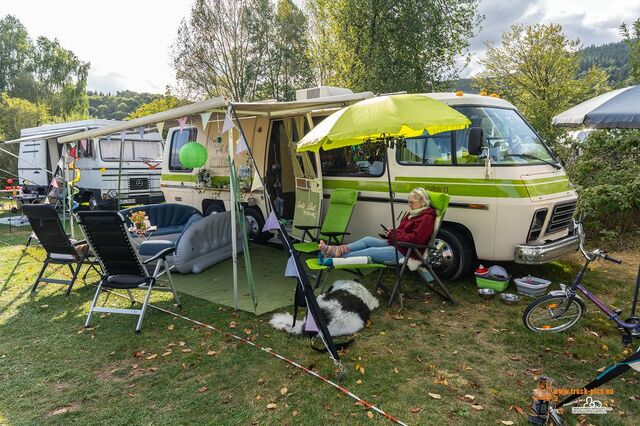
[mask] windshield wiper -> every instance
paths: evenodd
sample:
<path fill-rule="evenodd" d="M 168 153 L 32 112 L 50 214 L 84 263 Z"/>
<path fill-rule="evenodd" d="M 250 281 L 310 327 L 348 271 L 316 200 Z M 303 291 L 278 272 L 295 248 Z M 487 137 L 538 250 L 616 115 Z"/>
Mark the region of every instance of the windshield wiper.
<path fill-rule="evenodd" d="M 553 163 L 533 155 L 529 154 L 516 154 L 506 153 L 508 154 L 503 154 L 504 157 L 516 157 L 530 159 L 537 160 L 545 163 L 553 167 L 558 170 L 560 170 L 561 166 L 555 163 Z"/>

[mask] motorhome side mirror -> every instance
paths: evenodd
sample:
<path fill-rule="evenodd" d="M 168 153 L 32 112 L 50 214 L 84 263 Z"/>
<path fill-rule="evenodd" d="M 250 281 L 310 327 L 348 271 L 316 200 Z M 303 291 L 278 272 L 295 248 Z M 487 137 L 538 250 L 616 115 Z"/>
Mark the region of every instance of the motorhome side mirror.
<path fill-rule="evenodd" d="M 483 132 L 482 128 L 475 127 L 470 128 L 468 147 L 468 151 L 470 155 L 480 155 L 482 152 L 482 148 Z"/>

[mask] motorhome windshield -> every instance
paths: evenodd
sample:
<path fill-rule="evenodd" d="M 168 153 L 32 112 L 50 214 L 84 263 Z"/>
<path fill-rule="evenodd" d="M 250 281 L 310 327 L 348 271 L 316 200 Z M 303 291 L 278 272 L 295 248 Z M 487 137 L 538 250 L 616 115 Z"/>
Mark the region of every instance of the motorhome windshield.
<path fill-rule="evenodd" d="M 163 143 L 156 141 L 139 141 L 126 140 L 123 149 L 123 161 L 135 162 L 152 161 L 156 161 L 161 159 L 163 154 Z M 120 139 L 100 139 L 100 153 L 103 161 L 118 161 L 120 156 Z"/>
<path fill-rule="evenodd" d="M 474 106 L 461 106 L 455 108 L 471 120 L 471 127 L 482 127 L 485 141 L 489 149 L 489 155 L 495 165 L 523 165 L 538 164 L 548 162 L 557 163 L 556 159 L 524 119 L 514 110 L 510 109 Z M 468 130 L 456 132 L 457 151 L 466 150 L 468 141 Z"/>

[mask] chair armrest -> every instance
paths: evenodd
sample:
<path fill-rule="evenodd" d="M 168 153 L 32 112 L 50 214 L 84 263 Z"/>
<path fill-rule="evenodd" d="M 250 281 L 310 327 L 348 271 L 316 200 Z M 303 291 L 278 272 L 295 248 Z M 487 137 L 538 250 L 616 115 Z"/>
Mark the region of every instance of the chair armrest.
<path fill-rule="evenodd" d="M 294 225 L 295 228 L 302 230 L 320 229 L 321 228 L 320 226 L 304 225 Z"/>
<path fill-rule="evenodd" d="M 150 258 L 143 261 L 144 262 L 141 263 L 146 264 L 159 259 L 164 259 L 170 254 L 174 253 L 177 249 L 174 247 L 170 247 L 163 250 L 162 250 Z"/>
<path fill-rule="evenodd" d="M 400 247 L 406 248 L 421 249 L 425 249 L 429 247 L 425 244 L 415 244 L 406 242 L 402 242 L 398 241 L 400 242 L 396 242 L 396 245 Z"/>
<path fill-rule="evenodd" d="M 337 232 L 325 231 L 321 231 L 322 234 L 330 237 L 345 236 L 351 234 L 348 232 Z"/>

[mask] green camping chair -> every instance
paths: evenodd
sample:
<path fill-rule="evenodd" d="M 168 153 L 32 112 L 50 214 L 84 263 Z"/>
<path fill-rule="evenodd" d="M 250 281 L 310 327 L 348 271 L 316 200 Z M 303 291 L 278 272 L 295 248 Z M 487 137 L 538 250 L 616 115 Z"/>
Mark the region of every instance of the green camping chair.
<path fill-rule="evenodd" d="M 346 229 L 350 220 L 358 198 L 358 192 L 351 189 L 334 189 L 331 193 L 329 206 L 321 227 L 308 225 L 296 225 L 294 222 L 294 227 L 303 231 L 302 242 L 293 245 L 294 249 L 300 252 L 309 254 L 319 251 L 318 245 L 320 240 L 324 240 L 329 244 L 341 244 L 345 235 L 349 235 Z M 311 234 L 311 230 L 316 230 L 316 237 Z M 307 237 L 312 241 L 305 241 Z"/>
<path fill-rule="evenodd" d="M 375 269 L 379 270 L 375 288 L 380 288 L 389 294 L 389 290 L 381 284 L 383 274 L 386 269 L 400 267 L 400 269 L 388 303 L 390 307 L 396 296 L 400 293 L 402 277 L 407 268 L 409 260 L 412 256 L 419 260 L 418 273 L 422 280 L 437 293 L 453 305 L 454 300 L 442 282 L 437 276 L 430 263 L 430 259 L 434 254 L 436 236 L 440 227 L 449 204 L 450 196 L 443 193 L 429 192 L 430 205 L 437 211 L 433 234 L 430 239 L 423 244 L 415 244 L 398 242 L 397 245 L 407 249 L 406 255 L 401 260 L 402 264 L 382 264 L 374 263 L 370 264 L 330 266 L 320 265 L 317 258 L 307 260 L 306 263 L 310 270 L 318 271 L 316 286 L 320 285 L 323 272 L 327 272 L 326 280 L 330 271 L 334 269 L 346 270 L 362 276 L 368 270 Z M 424 271 L 419 270 L 424 267 Z"/>

